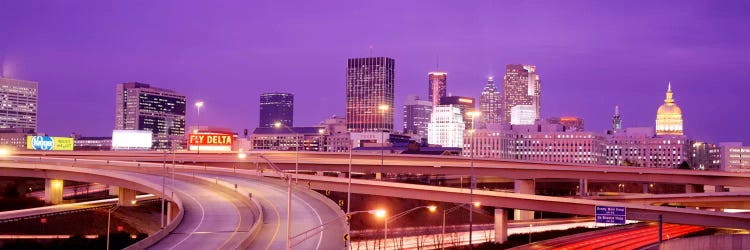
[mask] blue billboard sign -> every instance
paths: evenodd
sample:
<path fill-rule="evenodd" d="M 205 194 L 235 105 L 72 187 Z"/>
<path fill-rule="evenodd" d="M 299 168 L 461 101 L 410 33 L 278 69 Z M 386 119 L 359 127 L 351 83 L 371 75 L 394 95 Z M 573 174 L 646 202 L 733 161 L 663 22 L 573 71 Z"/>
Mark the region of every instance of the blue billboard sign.
<path fill-rule="evenodd" d="M 595 206 L 595 219 L 596 223 L 622 224 L 626 224 L 626 207 L 599 206 Z"/>

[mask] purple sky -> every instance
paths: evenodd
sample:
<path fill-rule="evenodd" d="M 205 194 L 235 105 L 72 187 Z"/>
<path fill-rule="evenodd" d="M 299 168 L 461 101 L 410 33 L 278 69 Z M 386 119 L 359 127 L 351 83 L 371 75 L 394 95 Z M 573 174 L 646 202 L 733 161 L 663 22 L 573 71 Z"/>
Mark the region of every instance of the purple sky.
<path fill-rule="evenodd" d="M 0 58 L 5 76 L 40 82 L 39 130 L 55 135 L 66 135 L 73 131 L 89 135 L 108 135 L 113 127 L 115 84 L 127 81 L 140 81 L 186 94 L 190 101 L 205 100 L 201 121 L 238 130 L 257 127 L 258 97 L 260 92 L 278 91 L 295 93 L 295 125 L 313 125 L 334 114 L 344 115 L 346 58 L 368 56 L 372 44 L 375 56 L 388 56 L 396 59 L 396 128 L 401 128 L 401 107 L 406 94 L 427 95 L 427 72 L 435 69 L 438 55 L 441 69 L 448 72 L 448 91 L 453 94 L 478 97 L 488 75 L 502 76 L 505 63 L 535 63 L 542 80 L 542 117 L 569 115 L 585 117 L 587 130 L 602 131 L 609 128 L 614 105 L 620 105 L 625 126 L 654 126 L 655 111 L 663 101 L 668 80 L 672 82 L 676 100 L 684 112 L 686 135 L 709 142 L 740 141 L 750 145 L 748 95 L 750 91 L 750 1 L 318 1 L 202 1 L 195 3 L 184 1 L 31 1 L 0 1 Z M 190 123 L 196 114 L 192 105 L 188 113 Z"/>

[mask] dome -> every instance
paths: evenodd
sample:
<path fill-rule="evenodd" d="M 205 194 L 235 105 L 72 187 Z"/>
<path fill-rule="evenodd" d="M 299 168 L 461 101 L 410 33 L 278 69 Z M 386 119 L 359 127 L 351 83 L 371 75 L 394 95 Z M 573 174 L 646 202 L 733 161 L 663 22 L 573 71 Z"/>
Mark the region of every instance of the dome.
<path fill-rule="evenodd" d="M 682 112 L 678 105 L 674 103 L 673 94 L 671 90 L 671 83 L 669 83 L 665 101 L 657 110 L 656 125 L 656 135 L 683 135 L 683 125 Z"/>
<path fill-rule="evenodd" d="M 662 115 L 680 115 L 682 114 L 681 110 L 678 105 L 677 105 L 673 103 L 666 103 L 661 105 L 657 111 L 657 116 Z"/>

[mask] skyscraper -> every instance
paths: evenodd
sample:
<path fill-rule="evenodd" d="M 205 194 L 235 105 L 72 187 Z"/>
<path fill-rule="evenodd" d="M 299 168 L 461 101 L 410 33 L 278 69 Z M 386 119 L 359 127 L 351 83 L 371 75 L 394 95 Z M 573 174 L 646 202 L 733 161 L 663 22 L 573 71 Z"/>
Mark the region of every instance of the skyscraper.
<path fill-rule="evenodd" d="M 346 109 L 347 129 L 351 132 L 359 132 L 393 130 L 394 79 L 395 59 L 384 57 L 370 57 L 368 58 L 354 58 L 348 59 L 346 78 Z"/>
<path fill-rule="evenodd" d="M 424 100 L 420 100 L 417 95 L 409 95 L 405 101 L 403 113 L 404 127 L 404 132 L 416 134 L 426 137 L 428 132 L 428 124 L 429 124 L 433 107 L 432 102 Z"/>
<path fill-rule="evenodd" d="M 681 109 L 679 107 L 675 102 L 673 98 L 673 94 L 671 88 L 671 83 L 669 83 L 665 101 L 659 108 L 657 111 L 656 124 L 656 135 L 683 135 L 683 122 Z"/>
<path fill-rule="evenodd" d="M 465 127 L 461 113 L 459 108 L 452 105 L 439 105 L 434 107 L 433 111 L 431 115 L 431 120 L 428 126 L 428 143 L 440 145 L 444 147 L 463 147 L 463 136 Z"/>
<path fill-rule="evenodd" d="M 153 149 L 168 149 L 177 137 L 184 141 L 185 127 L 186 103 L 186 96 L 177 93 L 171 90 L 151 87 L 149 84 L 134 82 L 118 84 L 116 88 L 116 113 L 115 130 L 147 130 L 152 131 L 154 138 Z"/>
<path fill-rule="evenodd" d="M 428 93 L 428 97 L 429 101 L 433 103 L 433 106 L 440 105 L 440 98 L 445 97 L 447 90 L 447 72 L 429 72 L 428 75 L 429 86 Z"/>
<path fill-rule="evenodd" d="M 30 129 L 37 130 L 38 82 L 26 81 L 0 77 L 0 128 L 11 128 Z"/>
<path fill-rule="evenodd" d="M 540 97 L 541 95 L 539 75 L 535 72 L 535 66 L 531 65 L 514 64 L 510 64 L 506 66 L 506 72 L 504 76 L 502 90 L 503 114 L 502 119 L 505 123 L 511 121 L 511 110 L 518 105 L 528 105 L 533 106 L 535 120 L 541 119 L 540 110 L 541 106 Z M 527 106 L 522 109 L 527 111 Z"/>
<path fill-rule="evenodd" d="M 619 111 L 619 106 L 615 106 L 615 113 L 612 119 L 612 126 L 613 132 L 616 131 L 621 130 L 622 128 L 622 120 Z"/>
<path fill-rule="evenodd" d="M 264 93 L 260 95 L 259 122 L 259 127 L 266 128 L 273 127 L 276 122 L 278 122 L 288 127 L 293 127 L 293 117 L 294 95 L 290 93 Z"/>
<path fill-rule="evenodd" d="M 474 128 L 472 118 L 468 113 L 476 110 L 475 99 L 470 97 L 456 96 L 445 96 L 440 99 L 440 105 L 451 105 L 460 109 L 460 113 L 463 118 L 465 126 L 465 129 L 470 129 Z"/>
<path fill-rule="evenodd" d="M 501 97 L 499 92 L 494 82 L 493 77 L 489 77 L 487 83 L 484 88 L 480 98 L 479 104 L 481 113 L 481 117 L 482 125 L 479 127 L 483 127 L 487 124 L 497 124 L 501 123 L 502 113 L 501 104 Z"/>

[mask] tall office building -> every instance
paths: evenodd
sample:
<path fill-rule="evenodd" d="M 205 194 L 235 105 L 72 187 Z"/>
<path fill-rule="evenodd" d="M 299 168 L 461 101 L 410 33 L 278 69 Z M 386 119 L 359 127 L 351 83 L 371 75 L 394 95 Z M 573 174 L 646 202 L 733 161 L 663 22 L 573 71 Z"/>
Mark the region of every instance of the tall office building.
<path fill-rule="evenodd" d="M 394 81 L 395 59 L 384 57 L 370 57 L 368 58 L 356 58 L 348 59 L 347 65 L 346 82 L 346 109 L 347 129 L 351 132 L 363 132 L 374 131 L 393 130 Z"/>
<path fill-rule="evenodd" d="M 536 73 L 535 66 L 531 65 L 514 64 L 506 65 L 506 72 L 503 79 L 502 91 L 503 113 L 502 119 L 505 123 L 511 121 L 511 112 L 514 106 L 525 105 L 533 106 L 535 121 L 541 118 L 540 112 L 541 104 L 540 100 L 541 92 L 539 75 Z"/>
<path fill-rule="evenodd" d="M 37 130 L 38 86 L 38 82 L 26 81 L 0 77 L 0 128 L 13 128 Z"/>
<path fill-rule="evenodd" d="M 176 141 L 180 143 L 184 138 L 185 133 L 186 97 L 171 90 L 152 87 L 148 84 L 135 82 L 119 83 L 116 88 L 116 105 L 115 130 L 145 130 L 152 131 L 154 138 L 153 149 L 169 149 Z"/>
<path fill-rule="evenodd" d="M 468 113 L 476 110 L 475 99 L 470 97 L 456 96 L 445 96 L 440 99 L 440 105 L 451 105 L 460 109 L 460 113 L 463 118 L 465 126 L 465 129 L 470 129 L 474 128 L 472 118 Z"/>
<path fill-rule="evenodd" d="M 434 107 L 433 111 L 431 115 L 431 120 L 428 126 L 428 143 L 440 145 L 444 147 L 463 147 L 463 141 L 465 125 L 459 108 L 452 105 L 439 105 Z"/>
<path fill-rule="evenodd" d="M 673 94 L 671 88 L 671 83 L 669 83 L 665 101 L 657 110 L 656 125 L 656 135 L 683 135 L 683 121 L 681 109 L 679 107 L 675 102 L 673 98 Z"/>
<path fill-rule="evenodd" d="M 278 122 L 288 127 L 293 127 L 293 117 L 294 95 L 290 93 L 264 93 L 260 95 L 259 123 L 259 127 L 264 128 L 268 128 L 273 127 L 276 122 Z"/>
<path fill-rule="evenodd" d="M 584 119 L 580 117 L 551 117 L 546 119 L 548 123 L 553 124 L 557 124 L 561 125 L 564 131 L 574 131 L 583 132 L 584 130 Z"/>
<path fill-rule="evenodd" d="M 615 106 L 615 113 L 612 119 L 612 132 L 617 131 L 622 129 L 622 120 L 619 111 L 619 106 Z"/>
<path fill-rule="evenodd" d="M 433 106 L 440 105 L 440 99 L 446 96 L 447 90 L 447 72 L 429 72 L 428 75 L 429 86 L 428 93 L 428 98 L 430 102 L 432 102 Z"/>
<path fill-rule="evenodd" d="M 486 124 L 497 124 L 501 123 L 502 113 L 501 104 L 501 97 L 499 92 L 494 82 L 493 77 L 490 76 L 485 86 L 481 95 L 479 103 L 481 113 L 481 117 L 482 125 L 479 127 L 485 127 Z"/>
<path fill-rule="evenodd" d="M 403 111 L 404 131 L 406 133 L 411 133 L 426 137 L 428 132 L 428 124 L 429 124 L 433 107 L 432 102 L 425 100 L 420 100 L 417 95 L 409 95 L 405 102 Z"/>

